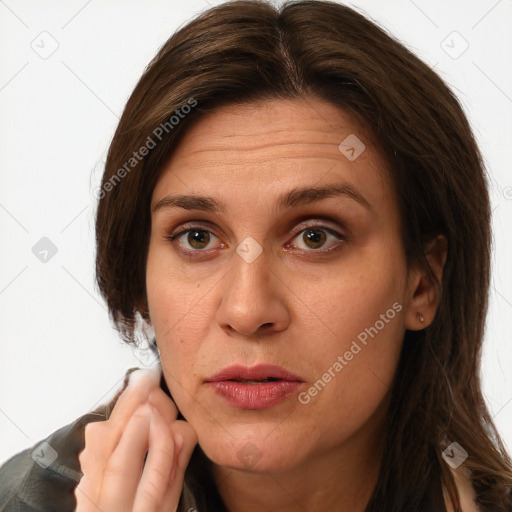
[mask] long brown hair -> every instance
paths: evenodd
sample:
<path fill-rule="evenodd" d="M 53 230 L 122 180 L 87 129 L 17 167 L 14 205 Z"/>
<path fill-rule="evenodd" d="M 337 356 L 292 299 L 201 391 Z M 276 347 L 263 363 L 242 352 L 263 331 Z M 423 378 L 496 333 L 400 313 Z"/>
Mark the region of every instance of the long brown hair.
<path fill-rule="evenodd" d="M 109 149 L 96 218 L 97 257 L 96 264 L 98 286 L 108 304 L 110 314 L 124 340 L 133 343 L 137 314 L 149 321 L 146 302 L 145 269 L 150 229 L 150 198 L 160 172 L 185 131 L 202 113 L 227 105 L 279 98 L 322 98 L 353 116 L 371 131 L 390 167 L 390 178 L 398 197 L 408 264 L 419 264 L 429 271 L 424 254 L 425 244 L 441 233 L 448 241 L 448 255 L 440 285 L 441 301 L 433 324 L 420 331 L 406 331 L 392 391 L 386 446 L 379 479 L 366 512 L 445 510 L 438 497 L 442 482 L 456 510 L 460 510 L 453 475 L 440 453 L 452 442 L 457 442 L 469 454 L 463 465 L 469 469 L 481 511 L 512 511 L 512 466 L 484 402 L 479 375 L 484 324 L 487 311 L 490 264 L 490 209 L 484 165 L 469 125 L 458 100 L 436 73 L 385 31 L 349 7 L 328 1 L 310 0 L 285 3 L 280 9 L 259 0 L 235 0 L 207 10 L 180 29 L 166 42 L 148 66 L 129 99 Z"/>

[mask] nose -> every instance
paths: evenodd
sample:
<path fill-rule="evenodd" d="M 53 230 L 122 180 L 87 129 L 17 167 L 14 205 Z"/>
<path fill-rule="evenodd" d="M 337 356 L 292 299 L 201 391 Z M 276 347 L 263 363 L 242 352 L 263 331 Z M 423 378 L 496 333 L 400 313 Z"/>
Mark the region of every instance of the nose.
<path fill-rule="evenodd" d="M 253 262 L 246 262 L 238 253 L 234 253 L 230 262 L 231 268 L 222 281 L 220 289 L 222 295 L 216 317 L 219 326 L 230 335 L 237 333 L 241 335 L 257 337 L 282 331 L 286 329 L 290 321 L 289 306 L 286 299 L 291 294 L 285 284 L 272 267 L 270 258 L 264 250 Z"/>

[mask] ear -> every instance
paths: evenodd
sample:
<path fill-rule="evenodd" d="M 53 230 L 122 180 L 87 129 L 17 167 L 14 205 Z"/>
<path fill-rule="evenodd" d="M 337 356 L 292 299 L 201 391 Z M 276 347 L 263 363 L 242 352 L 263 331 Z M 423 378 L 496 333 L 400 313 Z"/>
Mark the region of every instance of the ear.
<path fill-rule="evenodd" d="M 408 290 L 405 319 L 405 328 L 411 330 L 420 330 L 431 324 L 437 311 L 441 296 L 437 283 L 432 279 L 427 269 L 419 268 L 416 266 L 410 269 L 408 277 Z M 442 283 L 442 277 L 444 265 L 447 257 L 447 240 L 443 235 L 439 235 L 425 246 L 424 251 L 427 260 L 431 268 L 439 283 Z"/>

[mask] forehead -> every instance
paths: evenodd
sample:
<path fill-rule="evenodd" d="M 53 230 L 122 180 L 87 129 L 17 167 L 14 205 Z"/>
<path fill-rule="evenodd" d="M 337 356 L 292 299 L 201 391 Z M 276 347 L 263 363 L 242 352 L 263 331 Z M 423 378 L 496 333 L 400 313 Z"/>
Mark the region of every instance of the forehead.
<path fill-rule="evenodd" d="M 185 165 L 189 159 L 196 163 L 208 159 L 213 151 L 221 151 L 225 157 L 229 159 L 229 151 L 244 151 L 248 157 L 260 158 L 266 152 L 278 151 L 288 153 L 292 156 L 297 152 L 297 156 L 309 157 L 313 149 L 318 154 L 323 145 L 324 156 L 330 155 L 338 159 L 340 155 L 338 146 L 346 136 L 358 134 L 360 139 L 364 139 L 366 144 L 371 144 L 368 133 L 353 118 L 333 105 L 314 98 L 302 99 L 270 100 L 240 105 L 230 105 L 205 114 L 189 128 L 173 153 L 170 162 L 179 159 L 181 165 Z M 207 150 L 210 154 L 204 155 Z"/>
<path fill-rule="evenodd" d="M 343 181 L 362 191 L 369 201 L 378 205 L 389 204 L 392 195 L 385 163 L 371 135 L 349 115 L 323 100 L 309 99 L 271 100 L 251 104 L 226 106 L 204 115 L 189 127 L 162 172 L 153 194 L 153 204 L 166 194 L 176 192 L 222 194 L 249 192 L 269 197 L 292 187 L 311 185 L 319 186 Z"/>

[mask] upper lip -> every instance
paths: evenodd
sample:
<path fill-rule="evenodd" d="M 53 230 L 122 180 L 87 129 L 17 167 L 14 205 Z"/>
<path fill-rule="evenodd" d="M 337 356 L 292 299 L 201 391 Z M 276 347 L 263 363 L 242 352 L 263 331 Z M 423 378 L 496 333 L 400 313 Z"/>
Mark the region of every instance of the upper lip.
<path fill-rule="evenodd" d="M 239 379 L 252 380 L 262 380 L 272 378 L 282 380 L 303 382 L 303 379 L 279 366 L 267 364 L 260 364 L 252 367 L 247 367 L 240 365 L 235 365 L 228 367 L 206 379 L 207 382 L 223 381 Z"/>

